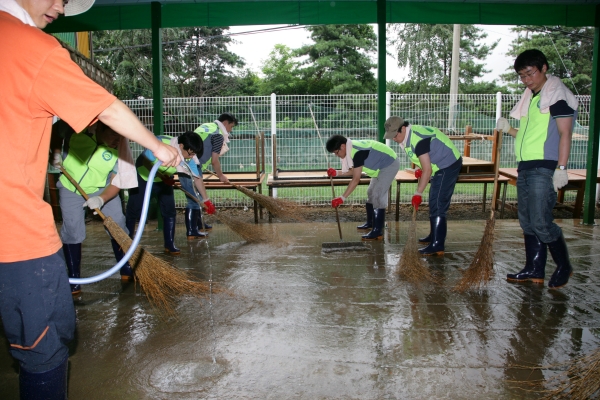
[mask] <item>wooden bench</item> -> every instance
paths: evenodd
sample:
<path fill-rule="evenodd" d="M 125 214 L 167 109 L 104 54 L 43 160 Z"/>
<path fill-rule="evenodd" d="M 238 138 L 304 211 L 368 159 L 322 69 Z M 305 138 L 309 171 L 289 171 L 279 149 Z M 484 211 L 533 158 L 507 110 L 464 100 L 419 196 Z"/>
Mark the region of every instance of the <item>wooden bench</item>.
<path fill-rule="evenodd" d="M 571 170 L 567 169 L 568 177 L 568 181 L 567 185 L 558 191 L 557 205 L 573 210 L 573 218 L 581 218 L 584 196 L 587 170 L 583 169 L 575 169 Z M 509 179 L 508 183 L 516 187 L 518 175 L 517 168 L 500 168 L 500 174 L 501 174 Z M 564 195 L 566 191 L 576 191 L 576 198 L 574 207 L 564 205 Z M 596 183 L 600 183 L 600 170 L 597 175 Z"/>
<path fill-rule="evenodd" d="M 494 174 L 478 173 L 460 173 L 456 184 L 465 183 L 471 183 L 484 184 L 483 199 L 482 203 L 483 203 L 482 209 L 485 213 L 486 206 L 487 184 L 494 183 Z M 399 222 L 400 187 L 402 183 L 412 183 L 417 184 L 418 181 L 414 174 L 414 171 L 403 170 L 397 173 L 395 179 L 397 184 L 396 191 L 396 209 L 395 220 Z M 500 218 L 502 218 L 504 213 L 504 207 L 506 195 L 507 184 L 510 180 L 504 176 L 498 176 L 498 184 L 502 187 L 503 184 L 500 214 Z M 500 189 L 498 192 L 498 196 L 500 196 Z"/>
<path fill-rule="evenodd" d="M 255 192 L 262 193 L 262 185 L 266 176 L 262 172 L 257 179 L 255 173 L 229 173 L 224 173 L 232 184 L 233 184 L 247 188 Z M 216 189 L 225 190 L 237 190 L 233 185 L 220 182 L 216 176 L 212 175 L 207 175 L 205 174 L 203 179 L 206 190 L 218 190 Z M 260 207 L 256 200 L 253 200 L 254 215 L 255 223 L 259 223 L 259 214 L 261 219 L 263 218 L 262 207 Z"/>

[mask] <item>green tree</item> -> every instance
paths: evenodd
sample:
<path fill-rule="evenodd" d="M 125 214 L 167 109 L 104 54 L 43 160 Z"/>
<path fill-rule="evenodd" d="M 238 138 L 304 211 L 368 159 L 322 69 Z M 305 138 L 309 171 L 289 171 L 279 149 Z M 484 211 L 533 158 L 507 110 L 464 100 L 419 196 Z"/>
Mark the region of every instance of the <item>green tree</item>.
<path fill-rule="evenodd" d="M 293 54 L 297 57 L 308 57 L 302 63 L 300 70 L 302 79 L 308 84 L 307 92 L 308 94 L 375 93 L 377 85 L 373 70 L 376 66 L 369 54 L 376 54 L 377 47 L 376 36 L 372 26 L 363 24 L 358 25 L 325 25 L 311 26 L 307 28 L 314 43 L 295 50 Z"/>
<path fill-rule="evenodd" d="M 285 95 L 306 94 L 308 86 L 306 82 L 302 78 L 299 68 L 301 63 L 294 59 L 294 53 L 292 49 L 282 44 L 277 44 L 269 55 L 262 68 L 263 78 L 260 85 L 260 95 L 269 95 L 273 93 L 280 95 Z"/>
<path fill-rule="evenodd" d="M 409 71 L 409 79 L 412 83 L 413 93 L 449 93 L 452 57 L 453 25 L 441 24 L 389 24 L 388 31 L 390 36 L 389 43 L 395 48 L 399 67 L 407 67 Z M 474 25 L 461 25 L 460 55 L 459 66 L 459 93 L 471 92 L 468 86 L 475 85 L 475 78 L 480 78 L 490 70 L 485 70 L 485 65 L 482 61 L 497 47 L 498 41 L 490 45 L 478 43 L 488 35 Z"/>
<path fill-rule="evenodd" d="M 229 27 L 195 27 L 179 29 L 163 29 L 163 92 L 165 97 L 217 96 L 232 90 L 240 82 L 232 71 L 244 66 L 243 59 L 227 50 L 227 45 L 233 40 L 224 34 Z M 95 50 L 95 58 L 101 65 L 115 76 L 115 93 L 119 98 L 128 99 L 143 97 L 152 98 L 152 63 L 151 30 L 133 30 L 131 31 L 108 31 L 98 32 L 93 35 L 93 46 Z"/>
<path fill-rule="evenodd" d="M 593 60 L 592 62 L 594 27 L 562 27 L 519 26 L 511 29 L 520 36 L 512 42 L 508 55 L 516 58 L 522 51 L 535 48 L 541 51 L 546 55 L 549 65 L 549 73 L 558 77 L 576 94 L 587 95 L 591 93 Z M 524 90 L 524 86 L 513 69 L 509 68 L 507 73 L 501 76 L 502 80 L 507 83 L 511 89 L 517 92 Z"/>

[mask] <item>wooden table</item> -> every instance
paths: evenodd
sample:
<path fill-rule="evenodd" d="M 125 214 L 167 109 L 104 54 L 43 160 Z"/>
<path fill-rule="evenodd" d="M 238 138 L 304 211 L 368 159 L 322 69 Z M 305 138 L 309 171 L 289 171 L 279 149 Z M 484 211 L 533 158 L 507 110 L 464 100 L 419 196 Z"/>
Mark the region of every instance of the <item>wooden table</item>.
<path fill-rule="evenodd" d="M 480 183 L 484 184 L 483 201 L 483 212 L 485 212 L 486 203 L 487 187 L 488 183 L 494 184 L 494 175 L 485 173 L 464 173 L 460 172 L 457 183 Z M 396 211 L 395 220 L 399 222 L 399 213 L 400 187 L 402 183 L 412 183 L 416 184 L 418 181 L 414 174 L 414 171 L 401 170 L 396 175 L 395 179 L 397 184 L 396 197 Z M 498 181 L 500 186 L 503 186 L 500 213 L 500 218 L 503 217 L 506 194 L 507 184 L 510 180 L 504 176 L 498 176 Z M 500 195 L 500 189 L 497 194 L 497 200 Z"/>
<path fill-rule="evenodd" d="M 568 181 L 567 185 L 558 191 L 557 203 L 563 206 L 573 210 L 573 218 L 580 218 L 582 210 L 584 195 L 587 170 L 582 169 L 577 170 L 567 170 L 568 176 Z M 507 177 L 509 180 L 509 184 L 516 186 L 518 175 L 517 168 L 500 168 L 500 174 Z M 563 204 L 564 200 L 564 193 L 569 190 L 573 190 L 577 191 L 575 203 L 574 207 L 567 206 Z M 600 182 L 598 178 L 596 182 Z"/>

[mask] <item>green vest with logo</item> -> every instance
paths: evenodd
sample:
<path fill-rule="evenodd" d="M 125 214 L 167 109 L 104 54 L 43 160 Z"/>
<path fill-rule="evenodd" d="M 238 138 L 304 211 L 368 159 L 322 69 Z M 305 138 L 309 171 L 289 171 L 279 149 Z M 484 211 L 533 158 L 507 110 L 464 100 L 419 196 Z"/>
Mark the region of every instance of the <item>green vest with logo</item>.
<path fill-rule="evenodd" d="M 548 138 L 548 128 L 551 116 L 549 112 L 544 114 L 540 112 L 539 105 L 541 95 L 538 95 L 533 97 L 530 103 L 527 115 L 520 118 L 520 128 L 517 133 L 515 140 L 515 153 L 517 162 L 536 160 L 545 160 L 547 155 L 545 154 L 546 146 L 546 142 Z"/>
<path fill-rule="evenodd" d="M 365 165 L 363 165 L 362 170 L 365 174 L 372 178 L 377 178 L 381 168 L 377 168 L 374 166 L 382 163 L 388 165 L 392 163 L 388 159 L 395 160 L 397 157 L 396 153 L 391 148 L 384 144 L 373 140 L 352 140 L 352 146 L 351 157 L 354 158 L 356 152 L 363 150 L 370 150 L 370 154 L 365 161 Z"/>
<path fill-rule="evenodd" d="M 202 170 L 207 169 L 210 165 L 213 151 L 211 142 L 210 137 L 212 135 L 223 135 L 217 124 L 213 122 L 214 123 L 204 123 L 194 130 L 201 138 L 203 142 L 203 151 L 202 155 L 197 155 L 198 160 Z"/>
<path fill-rule="evenodd" d="M 453 163 L 461 157 L 460 153 L 449 138 L 442 132 L 438 129 L 433 127 L 417 125 L 411 125 L 411 129 L 409 141 L 404 149 L 411 162 L 415 164 L 421 168 L 420 160 L 419 159 L 415 152 L 416 147 L 419 142 L 424 139 L 431 138 L 431 140 L 438 140 L 447 147 L 449 155 L 452 153 Z M 431 165 L 432 167 L 432 177 L 440 168 L 432 159 Z"/>
<path fill-rule="evenodd" d="M 72 134 L 69 138 L 66 157 L 64 157 L 63 164 L 64 169 L 74 178 L 85 192 L 90 194 L 95 192 L 102 188 L 106 187 L 109 174 L 114 170 L 118 157 L 118 149 L 113 149 L 103 144 L 97 143 L 96 135 L 89 135 L 85 131 L 78 134 Z M 74 185 L 63 175 L 60 180 L 64 187 L 75 193 L 78 192 Z"/>
<path fill-rule="evenodd" d="M 176 167 L 168 167 L 160 166 L 157 171 L 163 175 L 172 176 L 177 172 Z M 149 175 L 149 171 L 143 164 L 137 167 L 138 174 L 147 182 Z M 156 137 L 167 145 L 170 145 L 170 142 L 173 137 L 165 135 L 160 135 Z M 154 182 L 160 182 L 162 181 L 159 177 L 155 177 Z M 154 160 L 150 161 L 153 166 L 158 160 L 155 158 Z"/>

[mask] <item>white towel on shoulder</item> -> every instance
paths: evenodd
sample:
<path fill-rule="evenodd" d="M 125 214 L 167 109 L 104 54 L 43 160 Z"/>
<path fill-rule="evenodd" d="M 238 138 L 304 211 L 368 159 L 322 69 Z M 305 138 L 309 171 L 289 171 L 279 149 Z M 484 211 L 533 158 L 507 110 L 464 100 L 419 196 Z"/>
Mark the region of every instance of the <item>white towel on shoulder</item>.
<path fill-rule="evenodd" d="M 351 139 L 347 139 L 346 146 L 346 157 L 341 160 L 342 168 L 342 173 L 347 173 L 352 167 L 353 169 L 353 161 L 351 156 L 352 152 L 352 141 Z"/>
<path fill-rule="evenodd" d="M 33 27 L 37 27 L 31 17 L 26 10 L 21 7 L 15 0 L 0 0 L 0 11 L 3 11 L 22 21 L 25 24 L 27 24 Z"/>
<path fill-rule="evenodd" d="M 565 100 L 570 107 L 575 110 L 578 108 L 578 100 L 564 84 L 559 78 L 552 75 L 547 75 L 547 81 L 542 88 L 540 94 L 540 112 L 545 114 L 549 112 L 549 107 L 560 100 Z M 518 120 L 522 117 L 527 115 L 531 99 L 532 93 L 530 89 L 526 88 L 520 100 L 510 112 L 510 116 Z"/>
<path fill-rule="evenodd" d="M 126 189 L 138 187 L 137 176 L 137 172 L 133 158 L 133 157 L 128 138 L 122 137 L 119 143 L 118 152 L 117 173 L 111 183 L 115 186 L 121 189 Z"/>

